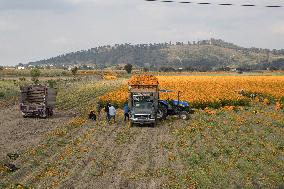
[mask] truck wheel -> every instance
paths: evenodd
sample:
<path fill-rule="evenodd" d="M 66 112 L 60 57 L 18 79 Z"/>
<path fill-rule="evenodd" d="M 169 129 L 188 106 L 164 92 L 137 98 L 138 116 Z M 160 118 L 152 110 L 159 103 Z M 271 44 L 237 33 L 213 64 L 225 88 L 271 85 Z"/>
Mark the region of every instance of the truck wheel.
<path fill-rule="evenodd" d="M 22 115 L 24 119 L 25 118 L 29 117 L 25 114 Z"/>
<path fill-rule="evenodd" d="M 188 120 L 189 118 L 189 114 L 185 111 L 183 111 L 179 113 L 179 115 L 180 119 L 184 120 Z"/>

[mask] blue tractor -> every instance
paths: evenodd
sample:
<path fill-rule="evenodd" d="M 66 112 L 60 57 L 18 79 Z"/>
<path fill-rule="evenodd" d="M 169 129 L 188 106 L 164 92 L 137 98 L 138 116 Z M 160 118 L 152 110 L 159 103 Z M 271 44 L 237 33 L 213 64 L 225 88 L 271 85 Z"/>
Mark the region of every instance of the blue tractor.
<path fill-rule="evenodd" d="M 178 100 L 159 100 L 159 106 L 164 108 L 165 110 L 166 108 L 166 115 L 178 115 L 181 119 L 186 120 L 187 120 L 190 118 L 190 114 L 194 113 L 193 109 L 190 106 L 188 102 L 184 101 L 180 101 L 179 97 L 180 95 L 180 90 L 178 93 Z M 172 92 L 174 91 L 166 90 L 160 90 L 160 92 Z"/>

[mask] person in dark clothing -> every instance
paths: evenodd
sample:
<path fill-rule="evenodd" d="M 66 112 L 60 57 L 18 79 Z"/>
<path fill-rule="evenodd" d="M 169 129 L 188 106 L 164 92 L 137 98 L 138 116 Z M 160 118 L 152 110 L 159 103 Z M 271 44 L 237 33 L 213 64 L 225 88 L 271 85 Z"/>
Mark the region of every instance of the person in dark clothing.
<path fill-rule="evenodd" d="M 125 122 L 127 118 L 129 122 L 129 108 L 128 103 L 125 103 L 124 108 L 124 120 Z"/>
<path fill-rule="evenodd" d="M 103 107 L 102 102 L 100 101 L 98 101 L 96 107 L 97 114 L 98 116 L 98 120 L 101 120 L 101 111 Z"/>
<path fill-rule="evenodd" d="M 111 120 L 110 119 L 109 109 L 110 105 L 108 102 L 105 107 L 106 117 L 107 121 Z"/>
<path fill-rule="evenodd" d="M 96 121 L 97 118 L 95 113 L 93 112 L 95 111 L 91 111 L 89 115 L 89 119 L 94 120 L 92 121 Z"/>

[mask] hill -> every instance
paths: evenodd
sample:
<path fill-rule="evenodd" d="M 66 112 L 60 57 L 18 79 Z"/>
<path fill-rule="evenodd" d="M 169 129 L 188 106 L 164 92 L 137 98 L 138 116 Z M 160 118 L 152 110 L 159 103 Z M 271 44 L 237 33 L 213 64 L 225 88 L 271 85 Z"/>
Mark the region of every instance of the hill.
<path fill-rule="evenodd" d="M 248 69 L 264 69 L 268 68 L 273 69 L 284 69 L 284 50 L 274 50 L 255 48 L 245 48 L 217 39 L 210 39 L 191 43 L 191 42 L 186 43 L 178 42 L 174 44 L 170 43 L 140 44 L 135 45 L 129 44 L 117 44 L 113 46 L 102 46 L 98 47 L 65 54 L 48 59 L 29 63 L 28 65 L 40 66 L 47 65 L 61 66 L 78 65 L 93 65 L 99 68 L 113 67 L 114 66 L 127 64 L 129 63 L 141 68 L 146 67 L 153 70 L 164 68 L 165 69 L 174 69 L 181 68 L 191 70 L 197 70 L 201 71 L 221 69 L 226 67 Z"/>

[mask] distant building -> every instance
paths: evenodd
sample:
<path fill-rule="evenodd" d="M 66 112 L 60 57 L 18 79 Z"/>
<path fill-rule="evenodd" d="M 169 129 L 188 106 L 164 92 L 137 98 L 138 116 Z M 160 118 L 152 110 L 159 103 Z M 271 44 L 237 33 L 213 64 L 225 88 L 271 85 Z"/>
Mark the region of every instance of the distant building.
<path fill-rule="evenodd" d="M 24 70 L 26 68 L 23 66 L 18 66 L 17 69 L 20 70 Z"/>
<path fill-rule="evenodd" d="M 17 68 L 13 67 L 5 67 L 5 70 L 15 70 Z"/>
<path fill-rule="evenodd" d="M 28 65 L 28 68 L 34 68 L 36 66 L 30 65 Z"/>

